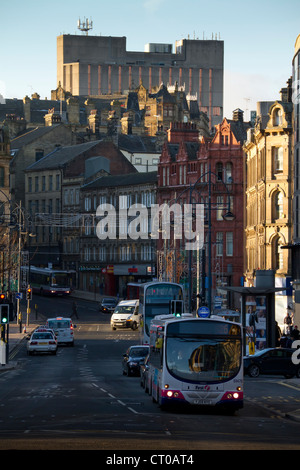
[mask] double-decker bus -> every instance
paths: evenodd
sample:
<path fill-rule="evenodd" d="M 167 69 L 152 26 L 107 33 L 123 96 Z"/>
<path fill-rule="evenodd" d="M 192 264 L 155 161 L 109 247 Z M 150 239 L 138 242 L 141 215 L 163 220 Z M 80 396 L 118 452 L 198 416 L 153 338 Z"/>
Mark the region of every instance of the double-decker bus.
<path fill-rule="evenodd" d="M 184 313 L 181 318 L 177 318 L 172 315 L 164 316 L 159 316 L 152 320 L 150 334 L 150 351 L 146 384 L 146 388 L 155 401 L 162 407 L 171 404 L 181 404 L 216 406 L 232 411 L 243 407 L 243 369 L 242 328 L 240 324 L 215 317 L 203 318 L 196 318 Z"/>
<path fill-rule="evenodd" d="M 151 321 L 155 316 L 160 315 L 174 313 L 177 308 L 179 313 L 183 312 L 184 308 L 184 293 L 183 286 L 177 283 L 160 281 L 152 281 L 154 282 L 142 283 L 139 287 L 139 312 L 141 315 L 141 325 L 140 329 L 141 335 L 141 342 L 144 344 L 149 344 L 149 339 L 150 325 Z"/>
<path fill-rule="evenodd" d="M 43 295 L 66 295 L 70 294 L 72 290 L 72 286 L 74 279 L 75 271 L 65 271 L 56 269 L 44 268 L 40 268 L 32 266 L 31 265 L 30 270 L 27 268 L 21 268 L 29 271 L 29 285 L 31 285 L 33 292 Z"/>

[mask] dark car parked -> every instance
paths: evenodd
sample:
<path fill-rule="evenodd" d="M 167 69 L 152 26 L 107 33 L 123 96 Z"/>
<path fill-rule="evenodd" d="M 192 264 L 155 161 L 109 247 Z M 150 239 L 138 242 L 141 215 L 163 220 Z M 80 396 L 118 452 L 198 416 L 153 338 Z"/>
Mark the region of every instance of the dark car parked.
<path fill-rule="evenodd" d="M 300 378 L 300 364 L 294 364 L 292 360 L 292 356 L 296 349 L 282 348 L 278 348 L 269 348 L 256 352 L 254 355 L 244 356 L 244 373 L 249 375 L 251 377 L 257 377 L 261 374 L 276 375 L 282 375 L 287 378 L 296 377 Z"/>
<path fill-rule="evenodd" d="M 116 299 L 112 298 L 103 298 L 100 304 L 100 311 L 104 313 L 112 313 L 117 305 L 117 303 Z"/>
<path fill-rule="evenodd" d="M 140 375 L 140 365 L 145 359 L 149 352 L 149 345 L 134 345 L 136 346 L 131 346 L 123 356 L 122 366 L 123 374 L 128 376 L 133 375 Z"/>

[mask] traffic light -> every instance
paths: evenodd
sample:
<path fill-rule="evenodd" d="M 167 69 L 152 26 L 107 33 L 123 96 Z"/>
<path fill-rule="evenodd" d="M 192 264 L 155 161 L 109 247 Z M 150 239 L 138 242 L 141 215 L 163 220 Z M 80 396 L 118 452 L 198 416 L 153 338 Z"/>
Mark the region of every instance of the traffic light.
<path fill-rule="evenodd" d="M 5 299 L 6 301 L 6 294 L 5 293 L 1 293 L 0 296 L 0 300 L 2 303 Z"/>
<path fill-rule="evenodd" d="M 1 324 L 4 325 L 8 324 L 9 322 L 9 305 L 7 304 L 3 304 L 1 305 L 0 306 L 0 314 Z"/>
<path fill-rule="evenodd" d="M 26 299 L 28 300 L 32 300 L 32 288 L 30 287 L 28 287 L 26 291 Z"/>
<path fill-rule="evenodd" d="M 183 312 L 183 301 L 181 300 L 172 300 L 171 303 L 171 313 L 176 317 L 181 317 L 181 316 Z"/>

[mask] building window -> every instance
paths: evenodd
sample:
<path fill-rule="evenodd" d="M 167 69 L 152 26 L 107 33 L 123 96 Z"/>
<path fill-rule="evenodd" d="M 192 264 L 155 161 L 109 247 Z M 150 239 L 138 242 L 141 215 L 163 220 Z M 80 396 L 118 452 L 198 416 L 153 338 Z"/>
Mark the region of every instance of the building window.
<path fill-rule="evenodd" d="M 283 218 L 283 193 L 281 192 L 276 192 L 275 196 L 274 197 L 274 219 L 279 219 Z"/>
<path fill-rule="evenodd" d="M 85 211 L 90 211 L 91 209 L 91 198 L 89 197 L 85 197 Z"/>
<path fill-rule="evenodd" d="M 32 190 L 32 177 L 28 177 L 28 192 L 30 192 L 31 194 Z"/>
<path fill-rule="evenodd" d="M 217 106 L 213 107 L 213 116 L 220 116 L 221 114 L 221 107 L 215 107 Z"/>
<path fill-rule="evenodd" d="M 273 123 L 274 127 L 277 126 L 281 126 L 282 122 L 282 110 L 280 108 L 276 108 L 274 111 L 273 116 Z"/>
<path fill-rule="evenodd" d="M 223 219 L 222 215 L 223 213 L 224 207 L 224 203 L 223 196 L 217 196 L 217 211 L 216 218 L 218 221 L 222 221 Z"/>
<path fill-rule="evenodd" d="M 217 232 L 216 235 L 216 256 L 223 256 L 223 232 Z"/>
<path fill-rule="evenodd" d="M 283 148 L 281 147 L 273 147 L 272 150 L 273 161 L 274 167 L 274 173 L 281 172 L 282 172 L 283 168 Z"/>
<path fill-rule="evenodd" d="M 232 173 L 232 164 L 233 163 L 230 162 L 226 163 L 225 172 L 225 182 L 227 183 L 231 183 L 233 182 Z"/>
<path fill-rule="evenodd" d="M 233 232 L 227 232 L 226 235 L 226 256 L 233 256 Z"/>
<path fill-rule="evenodd" d="M 64 194 L 64 204 L 67 205 L 68 205 L 69 201 L 69 190 L 67 189 L 65 189 Z"/>
<path fill-rule="evenodd" d="M 5 171 L 4 167 L 0 167 L 0 187 L 4 187 L 5 185 Z"/>
<path fill-rule="evenodd" d="M 277 270 L 281 270 L 284 268 L 283 263 L 283 251 L 281 247 L 282 245 L 282 243 L 279 237 L 276 237 L 274 241 L 274 249 L 275 265 L 275 269 Z"/>
<path fill-rule="evenodd" d="M 41 159 L 44 155 L 44 150 L 42 149 L 36 149 L 35 154 L 35 161 L 37 161 Z"/>
<path fill-rule="evenodd" d="M 216 164 L 216 171 L 217 179 L 218 181 L 222 181 L 223 179 L 223 166 L 221 162 L 220 162 Z"/>
<path fill-rule="evenodd" d="M 99 249 L 99 261 L 105 261 L 106 259 L 106 247 L 104 246 L 100 246 Z"/>
<path fill-rule="evenodd" d="M 39 178 L 37 175 L 35 178 L 35 192 L 39 192 Z"/>
<path fill-rule="evenodd" d="M 89 261 L 90 259 L 90 247 L 86 247 L 88 246 L 84 247 L 84 259 L 85 261 Z"/>

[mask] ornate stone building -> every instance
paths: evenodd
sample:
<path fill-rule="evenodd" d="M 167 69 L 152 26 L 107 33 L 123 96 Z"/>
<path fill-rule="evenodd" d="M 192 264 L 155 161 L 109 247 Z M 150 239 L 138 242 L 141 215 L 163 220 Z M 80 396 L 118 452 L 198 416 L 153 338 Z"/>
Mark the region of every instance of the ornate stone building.
<path fill-rule="evenodd" d="M 262 102 L 257 104 L 257 118 L 255 127 L 248 130 L 247 140 L 244 146 L 246 157 L 245 165 L 246 169 L 246 180 L 245 184 L 246 204 L 245 243 L 246 253 L 245 276 L 247 285 L 252 286 L 254 282 L 255 271 L 259 269 L 271 269 L 276 271 L 276 287 L 286 286 L 290 275 L 291 263 L 290 250 L 282 249 L 290 242 L 292 235 L 292 210 L 293 188 L 292 115 L 293 107 L 291 100 L 291 84 L 288 80 L 288 87 L 281 90 L 281 100 L 273 102 Z"/>

